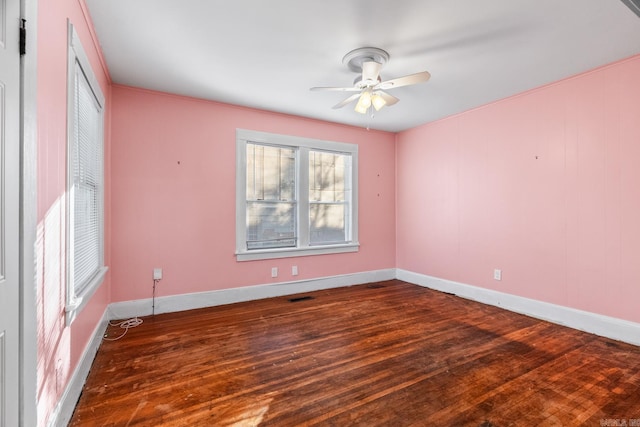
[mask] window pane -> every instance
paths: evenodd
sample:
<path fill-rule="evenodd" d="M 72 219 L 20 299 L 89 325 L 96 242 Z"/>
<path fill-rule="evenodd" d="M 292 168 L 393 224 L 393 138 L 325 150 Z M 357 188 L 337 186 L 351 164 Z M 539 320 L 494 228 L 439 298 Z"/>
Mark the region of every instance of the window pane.
<path fill-rule="evenodd" d="M 284 147 L 278 147 L 255 144 L 247 144 L 247 200 L 295 201 L 295 149 Z"/>
<path fill-rule="evenodd" d="M 317 151 L 309 151 L 309 197 L 310 201 L 324 201 L 328 202 L 345 201 L 349 195 L 347 194 L 350 189 L 347 183 L 346 174 L 350 172 L 350 156 L 345 154 Z"/>
<path fill-rule="evenodd" d="M 296 247 L 296 203 L 284 202 L 247 201 L 247 249 L 257 249 L 287 247 Z"/>
<path fill-rule="evenodd" d="M 246 192 L 247 210 L 247 249 L 257 249 L 287 247 L 295 247 L 297 243 L 296 235 L 297 229 L 296 222 L 297 214 L 295 178 L 296 170 L 296 148 L 263 145 L 247 143 L 247 188 Z"/>
<path fill-rule="evenodd" d="M 309 151 L 309 204 L 310 244 L 318 245 L 323 244 L 344 243 L 350 240 L 348 227 L 350 213 L 351 191 L 350 179 L 351 171 L 351 156 L 346 154 L 320 151 Z"/>
<path fill-rule="evenodd" d="M 310 243 L 315 245 L 322 244 L 345 243 L 347 239 L 345 224 L 346 224 L 346 205 L 342 203 L 310 203 Z"/>

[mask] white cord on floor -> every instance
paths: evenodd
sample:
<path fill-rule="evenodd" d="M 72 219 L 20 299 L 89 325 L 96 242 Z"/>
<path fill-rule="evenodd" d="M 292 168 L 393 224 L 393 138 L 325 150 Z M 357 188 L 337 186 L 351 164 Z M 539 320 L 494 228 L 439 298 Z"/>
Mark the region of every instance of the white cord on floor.
<path fill-rule="evenodd" d="M 127 333 L 130 328 L 136 327 L 143 323 L 143 320 L 137 317 L 126 320 L 114 323 L 109 320 L 109 326 L 118 326 L 125 331 L 119 336 L 115 338 L 107 338 L 105 334 L 103 339 L 109 341 L 114 341 L 118 340 L 123 337 Z"/>

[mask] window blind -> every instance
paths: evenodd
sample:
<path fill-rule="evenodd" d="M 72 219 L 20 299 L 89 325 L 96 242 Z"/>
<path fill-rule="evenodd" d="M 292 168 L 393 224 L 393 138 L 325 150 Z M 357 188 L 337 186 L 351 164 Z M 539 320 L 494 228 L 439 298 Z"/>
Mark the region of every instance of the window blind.
<path fill-rule="evenodd" d="M 72 156 L 72 176 L 73 182 L 71 192 L 72 201 L 71 205 L 72 211 L 72 240 L 71 265 L 73 276 L 73 284 L 76 295 L 79 295 L 102 266 L 101 223 L 103 173 L 102 160 L 102 119 L 101 108 L 80 65 L 76 61 L 75 75 L 74 126 L 75 134 L 73 139 Z"/>

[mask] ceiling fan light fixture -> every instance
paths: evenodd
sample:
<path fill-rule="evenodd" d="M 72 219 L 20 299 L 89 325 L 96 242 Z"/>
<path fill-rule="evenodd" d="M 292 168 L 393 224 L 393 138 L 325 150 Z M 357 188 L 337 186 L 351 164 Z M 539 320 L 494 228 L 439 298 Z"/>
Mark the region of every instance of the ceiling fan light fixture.
<path fill-rule="evenodd" d="M 362 114 L 366 114 L 368 110 L 372 104 L 372 95 L 370 89 L 365 89 L 362 93 L 355 108 L 355 111 Z"/>
<path fill-rule="evenodd" d="M 375 92 L 374 92 L 371 97 L 371 102 L 376 111 L 378 111 L 383 107 L 386 105 L 386 101 L 379 93 Z"/>
<path fill-rule="evenodd" d="M 364 114 L 366 114 L 368 110 L 369 107 L 365 107 L 359 103 L 358 103 L 354 109 L 357 113 Z"/>

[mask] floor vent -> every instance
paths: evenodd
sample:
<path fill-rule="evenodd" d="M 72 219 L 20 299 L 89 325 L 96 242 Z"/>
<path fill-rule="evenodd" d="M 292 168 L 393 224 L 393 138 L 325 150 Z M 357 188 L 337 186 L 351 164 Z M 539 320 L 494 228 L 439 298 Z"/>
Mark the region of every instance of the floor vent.
<path fill-rule="evenodd" d="M 387 286 L 380 284 L 372 284 L 365 286 L 370 289 L 375 289 L 384 288 Z"/>
<path fill-rule="evenodd" d="M 297 297 L 291 298 L 287 301 L 292 302 L 298 302 L 302 301 L 311 300 L 315 298 L 312 296 L 300 296 L 302 297 Z"/>

